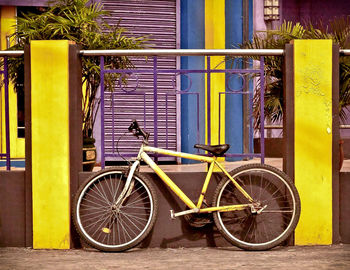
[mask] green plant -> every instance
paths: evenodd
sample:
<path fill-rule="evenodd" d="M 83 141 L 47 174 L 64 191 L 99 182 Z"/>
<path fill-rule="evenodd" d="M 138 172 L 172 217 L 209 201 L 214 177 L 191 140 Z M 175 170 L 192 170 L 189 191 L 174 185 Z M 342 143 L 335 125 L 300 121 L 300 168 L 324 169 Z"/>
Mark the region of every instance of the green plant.
<path fill-rule="evenodd" d="M 111 26 L 106 23 L 104 17 L 108 16 L 108 12 L 104 11 L 102 5 L 89 0 L 57 0 L 49 2 L 49 7 L 40 14 L 28 13 L 30 14 L 23 14 L 17 18 L 16 32 L 12 36 L 18 43 L 10 48 L 10 50 L 20 50 L 32 40 L 60 40 L 64 39 L 73 41 L 85 50 L 124 49 L 138 49 L 146 46 L 147 37 L 131 37 L 126 35 L 126 30 L 118 25 Z M 83 101 L 83 137 L 91 137 L 93 128 L 100 102 L 96 95 L 97 93 L 100 81 L 100 57 L 82 57 Z M 14 82 L 16 90 L 20 92 L 20 87 L 24 82 L 24 65 L 23 58 L 11 58 L 9 62 L 9 73 L 10 79 Z M 128 57 L 120 57 L 110 56 L 105 58 L 105 64 L 106 68 L 114 68 L 123 69 L 132 67 L 132 63 Z M 105 74 L 105 80 L 106 88 L 112 90 L 115 82 L 118 78 L 119 74 Z"/>
<path fill-rule="evenodd" d="M 269 30 L 255 34 L 252 41 L 242 45 L 243 48 L 256 49 L 284 49 L 286 44 L 295 39 L 332 39 L 334 43 L 339 44 L 340 48 L 346 49 L 350 49 L 350 17 L 344 17 L 333 19 L 327 27 L 321 22 L 316 25 L 309 23 L 304 27 L 299 23 L 285 22 L 276 30 Z M 264 111 L 265 115 L 265 119 L 269 119 L 272 122 L 278 122 L 282 120 L 283 114 L 283 58 L 276 56 L 265 57 L 265 81 L 264 98 L 265 106 Z M 346 112 L 349 111 L 350 101 L 350 57 L 340 56 L 340 87 L 339 114 L 342 121 L 346 120 Z M 258 80 L 254 97 L 254 115 L 257 120 L 256 127 L 260 126 L 260 83 Z M 252 58 L 256 60 L 260 60 L 257 56 Z"/>

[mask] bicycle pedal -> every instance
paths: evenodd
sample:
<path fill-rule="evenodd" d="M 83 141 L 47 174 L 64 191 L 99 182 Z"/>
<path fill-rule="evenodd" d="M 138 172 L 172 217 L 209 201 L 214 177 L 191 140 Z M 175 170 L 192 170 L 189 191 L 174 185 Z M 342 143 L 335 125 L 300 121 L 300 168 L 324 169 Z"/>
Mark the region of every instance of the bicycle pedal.
<path fill-rule="evenodd" d="M 170 210 L 170 215 L 171 219 L 176 219 L 176 218 L 175 214 L 173 210 Z"/>

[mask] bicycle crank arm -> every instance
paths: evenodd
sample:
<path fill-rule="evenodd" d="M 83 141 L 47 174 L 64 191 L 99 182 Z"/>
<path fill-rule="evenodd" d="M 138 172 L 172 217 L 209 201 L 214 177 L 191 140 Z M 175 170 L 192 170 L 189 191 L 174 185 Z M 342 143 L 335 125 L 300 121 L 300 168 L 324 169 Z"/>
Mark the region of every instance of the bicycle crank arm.
<path fill-rule="evenodd" d="M 268 206 L 266 205 L 263 207 L 257 211 L 256 210 L 257 214 L 259 214 Z"/>
<path fill-rule="evenodd" d="M 198 213 L 199 211 L 199 209 L 198 208 L 194 208 L 192 209 L 176 213 L 175 214 L 173 210 L 170 210 L 170 213 L 171 219 L 175 219 L 176 217 L 185 215 L 189 214 Z"/>

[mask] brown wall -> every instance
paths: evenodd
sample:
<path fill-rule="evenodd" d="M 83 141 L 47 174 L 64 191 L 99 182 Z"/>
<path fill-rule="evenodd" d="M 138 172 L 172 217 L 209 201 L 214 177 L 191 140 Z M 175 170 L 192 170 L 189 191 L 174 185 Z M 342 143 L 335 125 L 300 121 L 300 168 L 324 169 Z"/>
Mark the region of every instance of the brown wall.
<path fill-rule="evenodd" d="M 230 246 L 216 230 L 214 225 L 210 224 L 203 228 L 192 228 L 181 216 L 173 220 L 170 217 L 170 210 L 174 210 L 174 212 L 185 210 L 185 205 L 170 191 L 167 188 L 155 173 L 146 173 L 146 175 L 154 185 L 158 196 L 158 203 L 159 207 L 157 220 L 155 224 L 154 229 L 146 240 L 141 245 L 141 247 L 156 247 L 167 248 L 190 247 L 201 247 Z M 203 182 L 207 173 L 203 172 L 194 172 L 192 173 L 168 173 L 169 177 L 190 197 L 188 198 L 195 200 L 199 196 Z M 208 188 L 207 195 L 209 204 L 213 203 L 211 199 L 216 185 L 220 179 L 217 173 L 212 180 Z M 91 174 L 89 173 L 80 173 L 80 184 Z"/>
<path fill-rule="evenodd" d="M 340 234 L 341 242 L 346 244 L 350 244 L 350 172 L 344 172 L 340 173 L 340 195 L 339 193 L 340 201 L 340 211 L 339 220 Z"/>
<path fill-rule="evenodd" d="M 183 203 L 178 200 L 162 183 L 154 173 L 147 173 L 147 175 L 155 185 L 159 200 L 159 215 L 152 233 L 141 246 L 144 247 L 160 247 L 164 248 L 181 247 L 230 246 L 217 232 L 214 225 L 209 225 L 202 229 L 196 229 L 189 226 L 182 217 L 172 220 L 170 218 L 170 210 L 181 211 L 184 207 Z M 0 247 L 20 247 L 31 246 L 30 242 L 26 244 L 26 232 L 31 233 L 31 223 L 26 223 L 26 213 L 31 216 L 31 210 L 26 207 L 32 203 L 26 200 L 26 193 L 31 191 L 25 188 L 25 171 L 0 171 Z M 340 177 L 340 217 L 339 222 L 341 242 L 343 243 L 350 244 L 350 172 L 341 172 Z M 170 177 L 193 199 L 198 197 L 205 173 L 169 173 Z M 212 181 L 208 191 L 208 202 L 211 203 L 211 199 L 215 186 L 218 181 L 218 174 Z M 81 183 L 92 173 L 80 173 L 79 183 Z M 75 238 L 75 243 L 80 242 Z M 79 243 L 74 246 L 79 248 Z"/>
<path fill-rule="evenodd" d="M 318 23 L 321 19 L 326 24 L 332 19 L 336 17 L 345 16 L 349 15 L 350 5 L 350 1 L 338 0 L 331 0 L 333 1 L 325 0 L 290 0 L 282 2 L 282 20 L 305 23 L 311 20 L 314 23 Z"/>
<path fill-rule="evenodd" d="M 25 176 L 25 171 L 0 171 L 0 247 L 9 247 L 13 246 L 17 247 L 21 247 L 25 246 L 25 241 L 26 229 L 31 229 L 26 227 L 25 221 L 26 217 L 26 199 Z"/>

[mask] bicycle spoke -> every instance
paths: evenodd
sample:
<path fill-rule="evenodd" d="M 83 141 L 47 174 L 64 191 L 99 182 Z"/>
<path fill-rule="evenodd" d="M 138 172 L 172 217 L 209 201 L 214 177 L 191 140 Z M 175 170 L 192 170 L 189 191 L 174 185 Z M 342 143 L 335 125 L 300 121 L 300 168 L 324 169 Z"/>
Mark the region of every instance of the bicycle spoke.
<path fill-rule="evenodd" d="M 146 214 L 139 214 L 138 213 L 136 217 L 136 214 L 130 213 L 124 213 L 122 212 L 123 215 L 127 216 L 136 220 L 148 221 L 147 220 L 149 219 L 145 218 L 139 217 L 138 216 L 143 215 L 147 217 L 148 216 L 150 215 Z"/>
<path fill-rule="evenodd" d="M 102 212 L 99 210 L 91 211 L 91 207 L 89 211 L 87 214 L 83 214 L 84 210 L 81 210 L 80 216 L 82 219 L 83 217 L 85 221 L 86 219 L 84 218 L 91 216 L 95 216 L 99 214 L 101 215 L 105 212 L 107 211 Z"/>
<path fill-rule="evenodd" d="M 132 221 L 130 217 L 126 214 L 125 213 L 121 213 L 121 215 L 123 215 L 129 222 L 130 223 L 139 231 L 143 231 L 142 230 L 139 226 L 137 226 L 136 222 Z M 139 222 L 139 225 L 141 225 L 144 223 Z M 135 219 L 134 219 L 135 221 L 137 220 Z"/>
<path fill-rule="evenodd" d="M 109 206 L 110 202 L 108 200 L 107 202 L 105 198 L 100 199 L 102 198 L 100 197 L 96 197 L 94 194 L 90 193 L 86 196 L 85 201 L 92 202 L 96 204 L 98 203 L 96 201 L 95 203 L 92 199 L 94 199 L 99 201 L 99 204 L 103 203 L 104 204 L 108 204 Z M 90 197 L 92 197 L 92 198 L 91 200 Z M 89 199 L 86 198 L 88 197 Z M 92 192 L 94 192 L 93 190 Z"/>
<path fill-rule="evenodd" d="M 92 188 L 91 186 L 92 193 L 93 192 L 100 195 L 101 198 L 105 200 L 104 201 L 108 204 L 109 202 L 108 198 L 102 193 L 99 187 L 100 186 L 100 182 L 97 184 L 94 183 Z"/>

